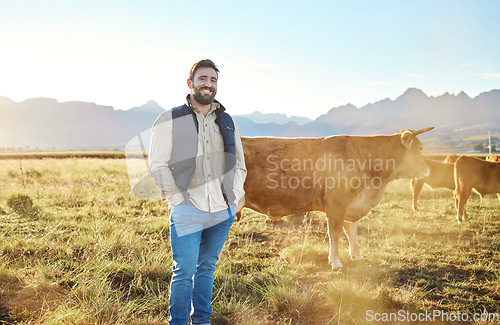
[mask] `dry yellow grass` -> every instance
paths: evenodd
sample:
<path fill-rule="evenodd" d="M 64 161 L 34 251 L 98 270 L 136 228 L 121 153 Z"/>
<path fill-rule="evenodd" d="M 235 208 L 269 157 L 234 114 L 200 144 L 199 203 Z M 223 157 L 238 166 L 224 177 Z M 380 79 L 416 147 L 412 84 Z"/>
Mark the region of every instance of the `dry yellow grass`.
<path fill-rule="evenodd" d="M 365 260 L 349 261 L 346 239 L 341 242 L 342 272 L 332 272 L 328 263 L 328 240 L 324 215 L 316 212 L 284 218 L 281 223 L 267 223 L 265 217 L 246 209 L 244 219 L 233 225 L 216 272 L 213 305 L 213 324 L 369 324 L 370 311 L 379 314 L 403 311 L 417 315 L 435 310 L 450 313 L 465 313 L 471 317 L 480 312 L 500 313 L 499 251 L 500 233 L 499 203 L 495 198 L 487 198 L 483 203 L 473 197 L 468 204 L 470 222 L 458 226 L 450 191 L 424 189 L 419 197 L 420 212 L 411 212 L 411 195 L 408 180 L 391 183 L 381 204 L 359 223 L 359 241 Z M 19 160 L 0 160 L 0 322 L 22 324 L 164 324 L 168 317 L 168 289 L 171 272 L 167 205 L 157 200 L 144 200 L 132 196 L 124 159 L 69 158 L 65 159 L 22 160 L 22 174 Z M 7 206 L 6 199 L 15 192 L 27 195 L 33 200 L 33 207 L 26 212 L 16 212 Z"/>

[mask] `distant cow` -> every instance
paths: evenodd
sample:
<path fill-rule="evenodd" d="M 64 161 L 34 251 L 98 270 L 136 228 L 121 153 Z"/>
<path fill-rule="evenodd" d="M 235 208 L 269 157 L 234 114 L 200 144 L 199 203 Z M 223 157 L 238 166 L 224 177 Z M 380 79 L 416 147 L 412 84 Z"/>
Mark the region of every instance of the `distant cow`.
<path fill-rule="evenodd" d="M 454 154 L 450 154 L 445 158 L 444 162 L 447 163 L 453 163 L 451 164 L 455 163 L 455 162 L 459 157 L 458 155 Z"/>
<path fill-rule="evenodd" d="M 448 163 L 427 159 L 425 159 L 425 162 L 430 169 L 430 172 L 428 176 L 424 178 L 415 178 L 411 180 L 412 196 L 412 207 L 415 212 L 417 209 L 417 202 L 419 194 L 424 184 L 428 185 L 432 188 L 447 188 L 451 190 L 455 190 L 454 175 L 454 163 Z"/>
<path fill-rule="evenodd" d="M 487 194 L 491 194 L 500 193 L 500 164 L 486 161 L 474 157 L 462 156 L 455 162 L 454 169 L 455 189 L 453 193 L 455 200 L 455 205 L 458 211 L 457 214 L 457 221 L 460 222 L 464 219 L 468 218 L 465 208 L 466 203 L 473 188 L 474 189 L 483 196 Z"/>
<path fill-rule="evenodd" d="M 486 161 L 493 162 L 500 162 L 500 156 L 496 154 L 490 154 L 486 157 Z"/>
<path fill-rule="evenodd" d="M 357 228 L 356 222 L 371 211 L 382 199 L 386 185 L 391 181 L 400 178 L 411 178 L 428 175 L 429 170 L 421 154 L 422 145 L 416 136 L 434 128 L 427 128 L 416 131 L 403 130 L 393 135 L 361 136 L 349 136 L 345 135 L 313 138 L 242 137 L 246 165 L 248 172 L 245 184 L 245 206 L 276 220 L 284 216 L 316 210 L 326 212 L 330 242 L 329 259 L 333 269 L 342 267 L 338 252 L 338 244 L 343 228 L 349 241 L 349 255 L 355 259 L 362 259 L 356 242 Z"/>

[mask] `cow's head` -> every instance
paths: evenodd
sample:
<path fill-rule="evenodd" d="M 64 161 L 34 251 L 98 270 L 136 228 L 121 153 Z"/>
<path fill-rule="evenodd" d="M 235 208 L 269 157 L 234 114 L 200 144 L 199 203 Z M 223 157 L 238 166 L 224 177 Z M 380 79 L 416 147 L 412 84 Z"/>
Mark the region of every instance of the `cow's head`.
<path fill-rule="evenodd" d="M 406 179 L 418 177 L 424 177 L 428 176 L 430 171 L 428 166 L 426 165 L 421 152 L 422 150 L 422 144 L 416 136 L 420 134 L 434 129 L 434 127 L 427 127 L 429 128 L 420 129 L 415 131 L 411 130 L 402 130 L 397 133 L 400 137 L 401 143 L 403 147 L 402 151 L 403 153 L 403 158 L 400 165 L 398 167 L 396 173 L 396 178 L 404 178 Z"/>

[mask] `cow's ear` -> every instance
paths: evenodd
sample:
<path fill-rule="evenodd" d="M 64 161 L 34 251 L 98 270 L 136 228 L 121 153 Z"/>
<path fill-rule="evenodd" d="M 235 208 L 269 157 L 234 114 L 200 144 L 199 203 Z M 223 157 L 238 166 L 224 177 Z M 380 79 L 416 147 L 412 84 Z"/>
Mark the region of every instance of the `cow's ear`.
<path fill-rule="evenodd" d="M 411 131 L 405 130 L 401 135 L 401 141 L 404 146 L 409 149 L 411 147 L 414 137 L 413 133 Z"/>

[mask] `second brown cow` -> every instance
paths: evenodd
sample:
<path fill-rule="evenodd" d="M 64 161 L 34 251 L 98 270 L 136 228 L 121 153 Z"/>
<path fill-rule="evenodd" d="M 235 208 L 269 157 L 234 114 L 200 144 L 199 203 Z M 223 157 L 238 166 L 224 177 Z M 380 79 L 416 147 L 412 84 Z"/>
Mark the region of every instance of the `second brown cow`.
<path fill-rule="evenodd" d="M 468 218 L 465 207 L 468 199 L 473 189 L 482 195 L 500 193 L 500 164 L 498 163 L 485 161 L 474 157 L 462 156 L 455 162 L 454 170 L 455 188 L 454 193 L 455 205 L 457 209 L 457 220 L 459 223 L 463 220 Z"/>
<path fill-rule="evenodd" d="M 430 172 L 428 176 L 424 178 L 415 178 L 411 180 L 412 196 L 412 207 L 415 212 L 417 209 L 417 202 L 419 194 L 422 189 L 423 185 L 426 184 L 432 188 L 447 188 L 453 191 L 455 187 L 454 178 L 454 164 L 452 163 L 441 162 L 435 160 L 425 159 L 425 162 L 430 169 Z"/>

